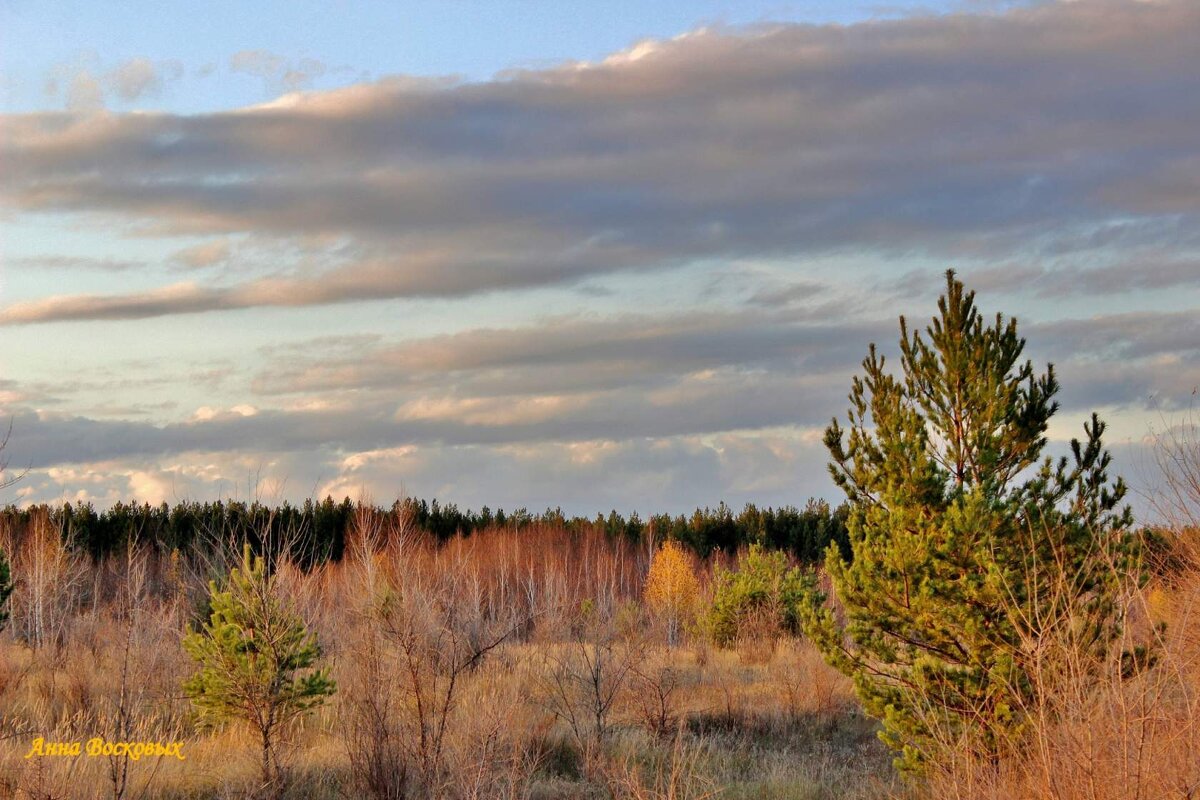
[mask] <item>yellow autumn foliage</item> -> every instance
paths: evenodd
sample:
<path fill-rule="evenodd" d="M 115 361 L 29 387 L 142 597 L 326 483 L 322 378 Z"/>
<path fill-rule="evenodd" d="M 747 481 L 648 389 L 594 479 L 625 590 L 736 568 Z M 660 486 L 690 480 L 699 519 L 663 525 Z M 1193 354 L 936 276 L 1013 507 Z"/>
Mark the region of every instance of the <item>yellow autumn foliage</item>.
<path fill-rule="evenodd" d="M 700 586 L 689 556 L 684 547 L 677 541 L 667 540 L 662 544 L 653 557 L 647 578 L 643 598 L 652 611 L 670 619 L 673 628 L 693 612 L 698 601 Z"/>

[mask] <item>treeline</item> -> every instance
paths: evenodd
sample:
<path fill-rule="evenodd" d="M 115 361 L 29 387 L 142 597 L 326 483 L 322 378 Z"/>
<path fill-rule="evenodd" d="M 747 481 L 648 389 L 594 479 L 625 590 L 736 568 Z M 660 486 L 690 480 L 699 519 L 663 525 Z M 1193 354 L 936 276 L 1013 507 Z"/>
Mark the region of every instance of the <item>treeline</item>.
<path fill-rule="evenodd" d="M 61 530 L 64 541 L 98 559 L 136 545 L 185 551 L 211 546 L 215 541 L 247 540 L 260 550 L 285 545 L 299 562 L 309 564 L 341 559 L 350 529 L 360 522 L 359 515 L 400 516 L 412 526 L 440 540 L 489 528 L 532 529 L 548 526 L 574 532 L 602 530 L 608 537 L 642 541 L 651 536 L 678 540 L 703 557 L 718 549 L 729 552 L 754 543 L 789 552 L 801 562 L 816 563 L 832 541 L 848 554 L 845 505 L 833 508 L 823 501 L 811 499 L 805 507 L 759 508 L 749 503 L 737 514 L 723 502 L 714 508 L 705 507 L 687 515 L 657 514 L 644 521 L 635 513 L 627 517 L 615 512 L 594 517 L 568 516 L 559 507 L 535 514 L 523 508 L 509 513 L 501 509 L 460 510 L 456 505 L 411 498 L 399 499 L 390 507 L 358 505 L 346 497 L 339 503 L 328 497 L 318 501 L 310 499 L 298 506 L 286 502 L 278 506 L 236 501 L 184 502 L 171 506 L 120 502 L 100 512 L 90 503 L 0 507 L 0 527 L 18 539 L 39 519 Z"/>

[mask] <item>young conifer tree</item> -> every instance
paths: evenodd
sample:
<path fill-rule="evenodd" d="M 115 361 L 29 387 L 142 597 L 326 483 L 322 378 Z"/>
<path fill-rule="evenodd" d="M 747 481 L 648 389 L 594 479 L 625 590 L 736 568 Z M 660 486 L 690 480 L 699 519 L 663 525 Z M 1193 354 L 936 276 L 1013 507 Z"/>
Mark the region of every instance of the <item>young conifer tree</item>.
<path fill-rule="evenodd" d="M 211 617 L 201 630 L 192 632 L 183 639 L 184 650 L 198 663 L 198 671 L 184 683 L 184 690 L 198 712 L 202 724 L 217 724 L 238 718 L 251 724 L 261 740 L 261 767 L 264 786 L 280 797 L 283 791 L 283 778 L 275 751 L 280 732 L 286 725 L 323 703 L 336 689 L 326 670 L 314 668 L 322 652 L 315 636 L 309 633 L 300 617 L 283 606 L 263 558 L 252 556 L 249 545 L 245 546 L 240 566 L 232 570 L 226 587 L 210 584 Z"/>
<path fill-rule="evenodd" d="M 1052 366 L 1040 375 L 1021 356 L 1025 345 L 1012 319 L 987 324 L 951 270 L 938 314 L 925 333 L 911 332 L 901 317 L 901 376 L 890 375 L 873 344 L 863 364 L 865 375 L 853 379 L 847 430 L 835 420 L 825 433 L 833 478 L 849 497 L 851 560 L 830 547 L 825 562 L 844 615 L 836 615 L 814 589 L 803 609 L 806 631 L 831 663 L 852 678 L 865 710 L 883 721 L 882 739 L 899 752 L 897 767 L 918 774 L 950 746 L 992 761 L 1019 740 L 1026 713 L 1051 672 L 1066 666 L 1047 663 L 1042 645 L 1052 636 L 1069 638 L 1074 665 L 1099 663 L 1120 633 L 1119 585 L 1136 552 L 1129 508 L 1120 507 L 1126 485 L 1109 480 L 1110 455 L 1102 448 L 1103 423 L 1093 414 L 1083 441 L 1071 441 L 1071 458 L 1043 458 L 1048 422 L 1059 406 L 1053 399 L 1059 388 Z"/>

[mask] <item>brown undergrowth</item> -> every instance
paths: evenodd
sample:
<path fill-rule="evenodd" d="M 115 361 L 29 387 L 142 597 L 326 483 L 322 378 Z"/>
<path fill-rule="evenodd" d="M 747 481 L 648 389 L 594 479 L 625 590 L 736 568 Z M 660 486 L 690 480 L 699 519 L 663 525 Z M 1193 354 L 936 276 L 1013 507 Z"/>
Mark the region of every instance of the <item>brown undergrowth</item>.
<path fill-rule="evenodd" d="M 874 725 L 857 711 L 849 686 L 803 643 L 787 639 L 750 657 L 680 637 L 640 603 L 652 552 L 643 544 L 545 526 L 525 530 L 493 529 L 439 543 L 419 534 L 400 516 L 385 520 L 363 514 L 342 560 L 305 570 L 280 557 L 273 565 L 280 590 L 318 636 L 339 688 L 331 703 L 288 731 L 279 755 L 289 798 L 707 798 L 882 798 L 897 789 L 886 752 L 874 737 Z M 41 519 L 34 535 L 17 542 L 0 530 L 0 543 L 12 556 L 17 583 L 12 600 L 12 623 L 0 637 L 0 797 L 74 800 L 78 798 L 243 798 L 258 794 L 255 742 L 239 725 L 201 732 L 179 685 L 192 668 L 179 644 L 183 634 L 206 614 L 207 581 L 227 573 L 239 543 L 212 536 L 204 555 L 139 550 L 93 563 Z M 87 742 L 96 736 L 111 741 L 183 742 L 184 758 L 86 756 Z M 26 756 L 38 736 L 49 742 L 83 742 L 82 756 Z M 712 564 L 699 564 L 701 594 L 707 591 Z"/>

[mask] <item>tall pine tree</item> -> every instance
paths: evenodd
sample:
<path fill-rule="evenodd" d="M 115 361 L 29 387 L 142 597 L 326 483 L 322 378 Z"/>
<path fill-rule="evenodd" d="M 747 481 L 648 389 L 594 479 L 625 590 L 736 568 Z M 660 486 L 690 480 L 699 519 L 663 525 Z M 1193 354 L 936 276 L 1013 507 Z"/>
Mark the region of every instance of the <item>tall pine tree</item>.
<path fill-rule="evenodd" d="M 947 747 L 991 760 L 1020 739 L 1022 726 L 1039 690 L 1059 666 L 1048 662 L 1044 645 L 1051 635 L 1068 641 L 1074 664 L 1099 663 L 1120 631 L 1119 577 L 1135 553 L 1123 481 L 1109 481 L 1110 455 L 1102 448 L 1103 423 L 1093 414 L 1083 441 L 1071 441 L 1072 458 L 1043 458 L 1048 422 L 1059 406 L 1053 399 L 1059 388 L 1052 366 L 1039 376 L 1030 361 L 1021 361 L 1025 341 L 1017 335 L 1016 322 L 998 315 L 988 326 L 952 270 L 936 317 L 923 336 L 900 319 L 901 376 L 890 375 L 873 344 L 863 364 L 865 374 L 853 380 L 846 429 L 835 419 L 825 435 L 833 478 L 849 497 L 850 560 L 831 546 L 825 562 L 843 613 L 835 613 L 814 589 L 804 610 L 806 631 L 832 664 L 851 677 L 867 712 L 883 721 L 882 739 L 900 752 L 896 765 L 906 772 L 920 772 Z"/>

